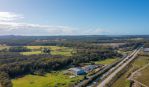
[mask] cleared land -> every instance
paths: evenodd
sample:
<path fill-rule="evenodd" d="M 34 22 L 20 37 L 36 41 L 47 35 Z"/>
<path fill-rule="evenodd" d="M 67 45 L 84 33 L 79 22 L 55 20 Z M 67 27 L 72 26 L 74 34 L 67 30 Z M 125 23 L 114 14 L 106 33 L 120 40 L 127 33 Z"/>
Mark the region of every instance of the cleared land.
<path fill-rule="evenodd" d="M 0 45 L 0 50 L 6 49 L 10 47 L 8 46 L 4 46 L 6 45 L 2 46 L 4 45 Z"/>
<path fill-rule="evenodd" d="M 111 64 L 119 60 L 119 58 L 107 58 L 107 59 L 96 61 L 92 61 L 88 63 L 83 63 L 81 64 L 87 65 L 91 65 L 93 63 L 97 64 L 98 66 L 98 64 L 107 65 Z"/>
<path fill-rule="evenodd" d="M 149 66 L 147 66 L 147 67 L 140 71 L 136 73 L 136 75 L 134 79 L 138 81 L 147 86 L 149 86 Z"/>
<path fill-rule="evenodd" d="M 51 49 L 51 54 L 54 55 L 58 55 L 69 56 L 73 55 L 70 53 L 75 51 L 71 48 L 66 47 L 54 46 L 25 46 L 29 49 L 31 49 L 31 52 L 21 52 L 21 54 L 26 55 L 31 55 L 38 54 L 42 54 L 41 49 L 43 48 L 47 48 Z"/>
<path fill-rule="evenodd" d="M 130 85 L 130 81 L 128 79 L 129 75 L 136 70 L 144 66 L 149 63 L 149 57 L 144 56 L 140 56 L 135 60 L 134 60 L 128 69 L 127 72 L 126 72 L 111 86 L 114 87 L 129 87 Z"/>
<path fill-rule="evenodd" d="M 24 46 L 27 47 L 29 49 L 31 49 L 31 52 L 21 52 L 21 54 L 26 55 L 31 55 L 42 54 L 41 49 L 43 48 L 47 48 L 51 49 L 51 54 L 54 55 L 58 55 L 69 56 L 73 55 L 70 53 L 74 52 L 74 49 L 67 47 L 53 46 Z M 0 50 L 7 49 L 9 49 L 10 46 L 4 46 L 0 45 Z"/>
<path fill-rule="evenodd" d="M 118 61 L 120 59 L 118 58 L 110 58 L 100 61 L 95 62 L 95 64 L 99 64 L 108 65 L 113 63 L 114 62 Z"/>
<path fill-rule="evenodd" d="M 105 46 L 118 47 L 127 43 L 101 43 L 99 44 L 93 44 L 96 45 Z"/>
<path fill-rule="evenodd" d="M 64 71 L 57 71 L 55 72 L 48 73 L 44 76 L 31 75 L 27 75 L 21 78 L 14 79 L 12 80 L 13 86 L 14 87 L 67 87 L 71 86 L 71 85 L 76 83 L 83 79 L 83 76 L 78 76 L 73 78 L 69 78 L 70 75 L 66 75 L 62 72 Z"/>

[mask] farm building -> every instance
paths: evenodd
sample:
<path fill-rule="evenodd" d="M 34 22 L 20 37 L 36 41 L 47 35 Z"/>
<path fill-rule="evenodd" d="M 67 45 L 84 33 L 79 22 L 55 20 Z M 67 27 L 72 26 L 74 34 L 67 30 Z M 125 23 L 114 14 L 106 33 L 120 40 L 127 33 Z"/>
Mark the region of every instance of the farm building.
<path fill-rule="evenodd" d="M 83 69 L 79 68 L 70 68 L 68 71 L 76 75 L 82 75 L 86 73 Z"/>
<path fill-rule="evenodd" d="M 99 66 L 93 65 L 87 65 L 89 66 L 82 67 L 86 73 L 87 73 L 91 71 L 98 67 Z"/>

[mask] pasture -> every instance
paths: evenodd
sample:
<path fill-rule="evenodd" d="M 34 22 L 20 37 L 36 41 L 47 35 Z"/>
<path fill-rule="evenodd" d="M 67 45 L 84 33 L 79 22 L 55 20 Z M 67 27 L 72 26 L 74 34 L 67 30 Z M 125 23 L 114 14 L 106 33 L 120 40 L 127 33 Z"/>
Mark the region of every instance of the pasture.
<path fill-rule="evenodd" d="M 54 71 L 50 73 L 48 73 L 44 76 L 31 75 L 27 75 L 21 78 L 17 78 L 12 80 L 13 86 L 14 87 L 68 87 L 78 82 L 83 79 L 83 76 L 78 76 L 73 78 L 69 78 L 70 75 L 66 75 L 62 72 L 64 71 Z"/>
<path fill-rule="evenodd" d="M 110 58 L 100 61 L 96 61 L 95 64 L 99 64 L 108 65 L 113 63 L 119 60 L 118 58 Z"/>
<path fill-rule="evenodd" d="M 0 45 L 0 50 L 7 49 L 10 47 L 5 45 Z"/>
<path fill-rule="evenodd" d="M 66 47 L 54 46 L 25 46 L 29 49 L 31 49 L 31 52 L 21 52 L 21 54 L 26 55 L 31 55 L 42 54 L 41 49 L 43 48 L 47 48 L 51 50 L 51 54 L 54 55 L 58 55 L 69 56 L 73 55 L 71 53 L 75 51 L 71 48 Z"/>

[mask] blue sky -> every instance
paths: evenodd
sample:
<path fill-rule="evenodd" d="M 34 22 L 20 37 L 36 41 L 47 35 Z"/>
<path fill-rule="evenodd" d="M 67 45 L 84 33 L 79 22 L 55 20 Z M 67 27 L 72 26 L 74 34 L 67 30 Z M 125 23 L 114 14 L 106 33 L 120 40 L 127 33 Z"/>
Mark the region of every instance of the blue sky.
<path fill-rule="evenodd" d="M 0 35 L 54 35 L 132 35 L 130 34 L 136 35 L 149 34 L 149 0 L 0 0 Z"/>

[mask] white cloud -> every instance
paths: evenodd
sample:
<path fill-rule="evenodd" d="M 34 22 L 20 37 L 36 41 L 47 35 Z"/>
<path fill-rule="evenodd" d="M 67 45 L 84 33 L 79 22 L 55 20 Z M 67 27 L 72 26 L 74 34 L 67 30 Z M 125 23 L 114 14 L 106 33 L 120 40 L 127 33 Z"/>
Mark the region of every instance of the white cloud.
<path fill-rule="evenodd" d="M 82 29 L 74 28 L 66 26 L 53 26 L 47 25 L 33 24 L 27 23 L 17 22 L 15 21 L 21 18 L 25 18 L 22 16 L 14 13 L 8 12 L 0 12 L 0 35 L 32 35 L 36 36 L 41 35 L 43 36 L 48 35 L 96 35 L 109 33 L 105 30 L 101 29 Z"/>
<path fill-rule="evenodd" d="M 28 23 L 16 22 L 18 20 L 25 17 L 22 17 L 24 16 L 15 13 L 9 12 L 0 12 L 0 35 L 11 35 L 9 34 L 18 35 L 59 35 L 74 34 L 74 30 L 76 30 L 66 26 L 52 26 L 48 25 L 32 24 Z"/>
<path fill-rule="evenodd" d="M 51 26 L 47 25 L 31 24 L 25 23 L 9 22 L 0 22 L 0 34 L 3 35 L 9 34 L 20 35 L 70 35 L 75 34 L 75 29 L 65 26 Z"/>
<path fill-rule="evenodd" d="M 21 18 L 25 18 L 21 15 L 15 14 L 16 13 L 6 12 L 0 12 L 0 21 L 11 21 L 16 20 Z"/>
<path fill-rule="evenodd" d="M 48 35 L 93 35 L 107 34 L 111 33 L 106 30 L 102 29 L 83 29 L 73 28 L 66 26 L 51 26 L 47 25 L 33 24 L 24 23 L 10 22 L 0 22 L 0 35 L 11 35 L 9 34 L 13 35 L 11 34 L 16 35 L 35 35 L 33 36 L 41 35 L 45 35 L 43 36 Z"/>

